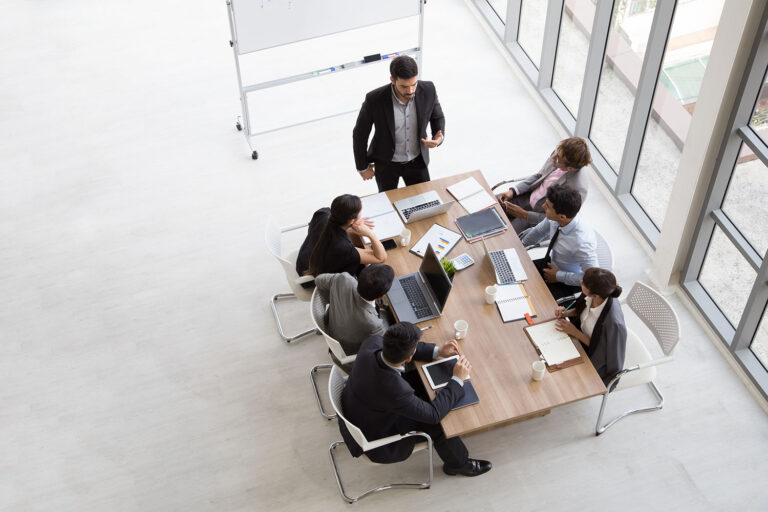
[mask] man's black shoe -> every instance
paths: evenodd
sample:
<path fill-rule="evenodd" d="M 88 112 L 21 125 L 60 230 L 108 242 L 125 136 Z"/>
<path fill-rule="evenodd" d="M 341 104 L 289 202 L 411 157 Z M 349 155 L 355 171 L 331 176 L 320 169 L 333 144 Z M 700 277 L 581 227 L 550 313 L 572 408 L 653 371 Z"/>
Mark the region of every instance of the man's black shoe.
<path fill-rule="evenodd" d="M 487 472 L 493 467 L 491 461 L 472 459 L 468 459 L 467 463 L 463 466 L 459 468 L 452 468 L 446 465 L 443 466 L 443 471 L 449 475 L 457 475 L 457 474 L 471 477 L 480 475 Z"/>

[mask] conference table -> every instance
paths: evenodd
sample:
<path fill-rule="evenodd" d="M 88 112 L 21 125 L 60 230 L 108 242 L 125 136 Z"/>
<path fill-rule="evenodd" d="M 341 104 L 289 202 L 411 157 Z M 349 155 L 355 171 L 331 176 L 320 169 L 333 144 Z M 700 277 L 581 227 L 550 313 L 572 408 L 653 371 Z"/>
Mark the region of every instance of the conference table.
<path fill-rule="evenodd" d="M 418 323 L 419 327 L 432 327 L 424 332 L 423 341 L 441 343 L 454 337 L 454 322 L 460 319 L 467 320 L 469 327 L 466 337 L 459 341 L 460 349 L 472 365 L 471 380 L 479 398 L 478 404 L 451 411 L 441 422 L 447 437 L 477 433 L 515 422 L 547 414 L 552 408 L 606 393 L 606 388 L 580 344 L 576 343 L 583 362 L 557 371 L 547 371 L 542 381 L 533 381 L 531 364 L 540 358 L 522 328 L 528 324 L 525 320 L 503 323 L 495 304 L 489 305 L 485 303 L 485 287 L 496 282 L 494 270 L 481 242 L 470 244 L 463 237 L 446 257 L 450 259 L 467 252 L 475 262 L 472 266 L 455 273 L 452 289 L 442 315 L 438 318 Z M 511 226 L 506 232 L 485 240 L 489 250 L 516 249 L 528 278 L 524 285 L 537 315 L 533 320 L 537 323 L 554 318 L 555 301 Z M 468 213 L 457 201 L 446 213 L 406 225 L 412 233 L 409 245 L 388 251 L 387 263 L 393 267 L 397 276 L 418 271 L 422 258 L 408 251 L 434 223 L 459 232 L 454 220 Z M 490 188 L 481 171 L 476 170 L 386 192 L 391 202 L 432 190 L 436 191 L 444 202 L 454 199 L 445 188 L 472 176 L 491 194 Z M 431 398 L 436 397 L 417 362 L 419 374 Z M 497 204 L 497 211 L 506 219 L 501 207 Z"/>

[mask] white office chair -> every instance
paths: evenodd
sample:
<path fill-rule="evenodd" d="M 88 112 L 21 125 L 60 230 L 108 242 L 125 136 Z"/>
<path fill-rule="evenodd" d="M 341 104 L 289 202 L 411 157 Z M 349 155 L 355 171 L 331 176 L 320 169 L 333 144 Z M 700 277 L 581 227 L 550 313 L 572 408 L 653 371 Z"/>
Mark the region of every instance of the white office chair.
<path fill-rule="evenodd" d="M 653 289 L 641 282 L 636 282 L 628 295 L 621 303 L 629 307 L 643 322 L 650 330 L 665 356 L 654 360 L 643 342 L 635 333 L 628 329 L 624 368 L 607 385 L 608 391 L 603 397 L 596 426 L 596 435 L 599 435 L 623 418 L 634 413 L 645 412 L 661 409 L 664 403 L 663 397 L 653 381 L 656 376 L 656 366 L 671 361 L 673 352 L 680 338 L 680 331 L 678 317 L 669 302 Z M 646 383 L 659 401 L 653 406 L 626 411 L 604 425 L 601 425 L 605 408 L 609 395 L 618 391 Z M 612 388 L 619 378 L 619 382 Z"/>
<path fill-rule="evenodd" d="M 347 355 L 341 345 L 339 341 L 330 336 L 326 331 L 325 319 L 325 315 L 328 305 L 315 287 L 310 303 L 311 316 L 316 330 L 320 332 L 325 339 L 331 353 L 335 358 L 334 364 L 320 364 L 313 367 L 310 372 L 310 379 L 320 412 L 323 417 L 329 420 L 336 418 L 336 414 L 329 414 L 323 408 L 315 376 L 318 373 L 322 370 L 330 370 L 334 365 L 338 366 L 343 376 L 347 375 L 339 365 L 347 365 L 355 361 L 356 355 Z"/>
<path fill-rule="evenodd" d="M 276 303 L 282 299 L 296 299 L 307 302 L 311 299 L 312 290 L 303 288 L 300 284 L 314 281 L 314 276 L 298 276 L 295 269 L 298 250 L 293 251 L 284 257 L 282 251 L 282 234 L 291 231 L 307 227 L 308 223 L 285 227 L 279 227 L 274 223 L 274 219 L 270 216 L 267 220 L 265 231 L 265 242 L 269 250 L 281 265 L 291 289 L 293 293 L 283 293 L 274 295 L 269 302 L 281 337 L 287 342 L 291 342 L 316 331 L 312 329 L 290 336 L 285 334 L 279 316 Z"/>
<path fill-rule="evenodd" d="M 423 437 L 426 442 L 417 443 L 414 448 L 414 452 L 426 449 L 428 453 L 428 465 L 429 476 L 427 482 L 413 483 L 390 483 L 366 491 L 355 497 L 350 497 L 345 493 L 336 462 L 334 456 L 334 450 L 339 445 L 345 444 L 344 440 L 330 444 L 329 453 L 332 467 L 339 491 L 344 500 L 349 503 L 353 503 L 373 493 L 395 488 L 408 488 L 425 489 L 430 487 L 433 479 L 433 443 L 431 438 L 427 433 L 414 431 L 402 435 L 398 434 L 375 440 L 368 441 L 361 430 L 345 418 L 341 406 L 341 396 L 346 380 L 339 368 L 335 365 L 331 370 L 329 382 L 329 394 L 331 402 L 339 421 L 343 422 L 354 439 L 365 453 L 376 448 L 397 442 L 408 437 Z M 371 461 L 364 452 L 361 457 L 371 464 L 379 465 Z"/>

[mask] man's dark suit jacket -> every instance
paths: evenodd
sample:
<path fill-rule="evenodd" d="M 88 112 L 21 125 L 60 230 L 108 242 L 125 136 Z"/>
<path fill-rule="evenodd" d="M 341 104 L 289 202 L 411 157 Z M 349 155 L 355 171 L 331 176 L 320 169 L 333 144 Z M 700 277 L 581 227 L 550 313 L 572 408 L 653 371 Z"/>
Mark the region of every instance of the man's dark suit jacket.
<path fill-rule="evenodd" d="M 342 405 L 343 415 L 361 430 L 368 440 L 374 440 L 396 434 L 403 434 L 414 429 L 414 422 L 437 424 L 464 395 L 463 387 L 453 379 L 438 392 L 434 401 L 428 402 L 417 397 L 414 390 L 398 371 L 386 365 L 381 358 L 383 338 L 379 336 L 371 336 L 364 341 L 357 356 L 351 373 L 342 394 Z M 424 438 L 413 437 L 366 452 L 373 462 L 388 463 L 402 461 L 409 457 L 416 442 Z M 363 452 L 340 420 L 339 421 L 340 432 L 352 455 L 358 458 Z M 419 342 L 414 359 L 424 361 L 431 361 L 435 345 Z"/>
<path fill-rule="evenodd" d="M 356 166 L 359 171 L 365 170 L 371 162 L 382 166 L 390 163 L 395 150 L 395 135 L 392 90 L 391 83 L 367 93 L 353 130 L 353 148 Z M 445 136 L 445 119 L 432 81 L 418 81 L 415 96 L 419 138 L 427 138 L 426 133 L 427 122 L 431 125 L 432 137 L 440 130 Z M 429 150 L 420 142 L 421 154 L 425 165 L 429 165 Z M 373 138 L 369 147 L 367 145 L 372 125 L 375 129 Z"/>

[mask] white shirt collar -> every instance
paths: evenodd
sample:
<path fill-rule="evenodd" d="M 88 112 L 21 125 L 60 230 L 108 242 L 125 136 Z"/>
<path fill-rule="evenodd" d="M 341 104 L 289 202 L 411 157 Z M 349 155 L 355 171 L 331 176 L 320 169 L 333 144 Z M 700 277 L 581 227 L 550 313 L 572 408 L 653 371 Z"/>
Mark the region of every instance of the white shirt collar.
<path fill-rule="evenodd" d="M 586 306 L 589 310 L 589 313 L 598 316 L 600 315 L 605 306 L 608 301 L 608 298 L 605 298 L 603 302 L 598 306 L 593 308 L 591 307 L 593 296 L 587 296 L 585 300 Z"/>

